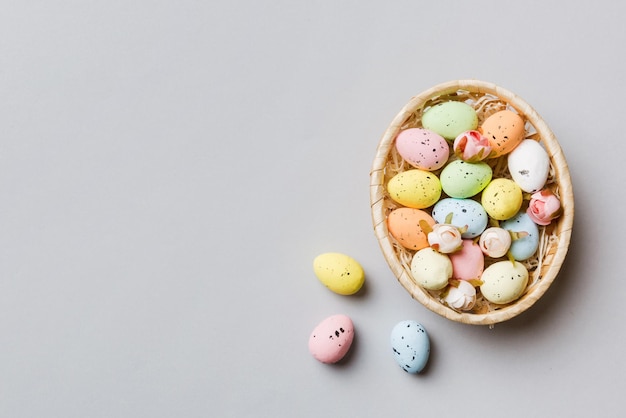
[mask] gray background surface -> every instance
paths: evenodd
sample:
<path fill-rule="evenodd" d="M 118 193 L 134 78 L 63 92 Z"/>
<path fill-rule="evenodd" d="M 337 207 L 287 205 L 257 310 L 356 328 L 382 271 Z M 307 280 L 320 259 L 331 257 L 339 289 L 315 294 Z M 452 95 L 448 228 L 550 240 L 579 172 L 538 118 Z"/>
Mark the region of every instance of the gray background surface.
<path fill-rule="evenodd" d="M 0 417 L 358 417 L 619 416 L 626 379 L 624 329 L 624 201 L 625 45 L 624 7 L 620 2 L 280 1 L 0 1 Z M 486 79 L 520 95 L 542 115 L 559 139 L 570 167 L 577 204 L 570 251 L 557 282 L 530 311 L 493 329 L 453 323 L 434 314 L 409 297 L 388 269 L 372 231 L 369 208 L 369 171 L 378 141 L 388 124 L 410 97 L 440 82 L 462 78 Z M 319 321 L 335 312 L 351 315 L 358 335 L 349 357 L 336 367 L 319 364 L 307 351 L 308 334 Z M 429 330 L 433 350 L 426 373 L 408 376 L 394 363 L 389 343 L 390 328 L 403 319 L 416 319 Z M 326 290 L 313 275 L 312 258 L 326 251 L 346 252 L 361 262 L 367 274 L 366 290 L 350 298 Z"/>

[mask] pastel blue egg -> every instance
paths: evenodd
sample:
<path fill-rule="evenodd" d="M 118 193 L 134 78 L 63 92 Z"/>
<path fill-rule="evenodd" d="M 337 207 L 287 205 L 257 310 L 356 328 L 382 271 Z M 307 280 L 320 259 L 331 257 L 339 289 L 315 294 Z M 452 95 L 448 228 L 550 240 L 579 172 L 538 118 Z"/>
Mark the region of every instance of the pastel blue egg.
<path fill-rule="evenodd" d="M 413 374 L 418 373 L 423 370 L 427 363 L 430 352 L 430 342 L 429 337 L 424 327 L 415 321 L 411 320 L 404 320 L 395 325 L 391 333 L 391 344 L 395 360 L 402 369 L 409 373 Z"/>
<path fill-rule="evenodd" d="M 480 203 L 472 199 L 444 198 L 437 202 L 434 206 L 432 212 L 432 216 L 437 223 L 444 223 L 449 214 L 452 214 L 451 224 L 460 228 L 467 226 L 467 231 L 462 234 L 462 238 L 471 239 L 477 237 L 484 231 L 488 223 L 488 216 L 485 210 Z"/>
<path fill-rule="evenodd" d="M 539 231 L 537 226 L 530 218 L 525 211 L 520 211 L 513 217 L 505 221 L 501 222 L 500 226 L 507 230 L 515 232 L 527 232 L 528 236 L 513 241 L 509 250 L 514 259 L 518 261 L 523 261 L 533 256 L 537 251 L 539 244 Z"/>

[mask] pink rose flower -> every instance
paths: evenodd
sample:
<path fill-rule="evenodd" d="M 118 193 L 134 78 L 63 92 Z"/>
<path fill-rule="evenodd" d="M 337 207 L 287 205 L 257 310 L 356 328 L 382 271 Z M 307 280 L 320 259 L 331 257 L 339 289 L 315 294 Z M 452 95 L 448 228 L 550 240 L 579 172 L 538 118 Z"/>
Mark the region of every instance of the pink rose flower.
<path fill-rule="evenodd" d="M 450 286 L 444 300 L 449 306 L 455 309 L 466 311 L 472 309 L 476 300 L 476 290 L 473 285 L 466 281 L 459 281 L 458 287 Z"/>
<path fill-rule="evenodd" d="M 512 241 L 511 234 L 505 229 L 497 227 L 489 227 L 480 235 L 479 245 L 483 253 L 489 257 L 496 258 L 504 256 L 510 248 Z"/>
<path fill-rule="evenodd" d="M 456 226 L 448 224 L 434 224 L 431 231 L 427 236 L 429 244 L 432 248 L 442 253 L 451 253 L 459 250 L 462 246 L 462 240 L 461 233 Z"/>
<path fill-rule="evenodd" d="M 479 131 L 474 130 L 470 130 L 460 134 L 454 141 L 453 146 L 454 153 L 462 160 L 468 162 L 478 162 L 488 157 L 491 153 L 492 149 L 487 138 L 482 135 Z"/>
<path fill-rule="evenodd" d="M 562 212 L 560 200 L 550 189 L 545 189 L 531 195 L 531 198 L 527 213 L 531 220 L 537 224 L 544 226 L 549 224 L 554 219 L 560 216 Z"/>

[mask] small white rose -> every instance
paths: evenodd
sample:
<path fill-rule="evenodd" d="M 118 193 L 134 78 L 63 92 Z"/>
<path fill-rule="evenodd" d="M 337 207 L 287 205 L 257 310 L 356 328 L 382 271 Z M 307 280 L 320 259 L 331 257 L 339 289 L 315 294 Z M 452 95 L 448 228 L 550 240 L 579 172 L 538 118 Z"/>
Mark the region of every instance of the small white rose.
<path fill-rule="evenodd" d="M 511 235 L 507 230 L 497 227 L 490 227 L 483 232 L 480 237 L 479 245 L 484 254 L 492 258 L 496 258 L 504 256 L 510 248 L 512 240 Z"/>
<path fill-rule="evenodd" d="M 476 301 L 476 290 L 472 284 L 466 281 L 460 280 L 458 287 L 450 286 L 447 294 L 443 300 L 452 308 L 465 311 L 472 309 Z"/>
<path fill-rule="evenodd" d="M 442 253 L 451 253 L 459 250 L 462 246 L 462 240 L 461 231 L 456 226 L 448 224 L 434 224 L 432 230 L 428 235 L 428 241 L 430 246 L 434 249 Z"/>

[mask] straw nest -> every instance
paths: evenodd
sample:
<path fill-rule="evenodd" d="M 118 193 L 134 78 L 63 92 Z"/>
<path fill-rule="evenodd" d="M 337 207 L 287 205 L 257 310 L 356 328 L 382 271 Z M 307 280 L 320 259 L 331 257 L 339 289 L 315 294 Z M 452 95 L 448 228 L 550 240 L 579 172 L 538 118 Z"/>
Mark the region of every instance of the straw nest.
<path fill-rule="evenodd" d="M 571 181 L 567 164 L 560 146 L 552 131 L 534 109 L 518 96 L 492 83 L 474 80 L 455 80 L 435 86 L 412 98 L 397 115 L 385 132 L 378 146 L 370 175 L 370 200 L 374 230 L 384 256 L 394 275 L 411 296 L 432 311 L 448 319 L 466 324 L 491 325 L 508 320 L 530 308 L 546 291 L 557 276 L 566 255 L 570 241 L 574 211 L 574 201 Z M 395 174 L 411 168 L 395 150 L 394 141 L 399 132 L 408 128 L 421 127 L 421 116 L 431 105 L 450 100 L 462 101 L 473 106 L 479 116 L 479 124 L 490 115 L 500 110 L 508 109 L 518 113 L 526 122 L 526 138 L 539 140 L 550 156 L 551 170 L 546 187 L 550 188 L 560 199 L 563 213 L 548 226 L 540 227 L 540 244 L 536 255 L 523 263 L 529 271 L 528 287 L 520 298 L 508 305 L 496 305 L 482 298 L 478 292 L 476 304 L 471 311 L 458 311 L 446 305 L 438 292 L 427 291 L 416 284 L 411 275 L 410 263 L 414 253 L 404 248 L 388 233 L 387 216 L 398 204 L 391 200 L 386 189 L 386 184 Z M 492 166 L 494 177 L 509 177 L 506 156 L 484 161 Z M 485 258 L 485 268 L 491 261 Z"/>

